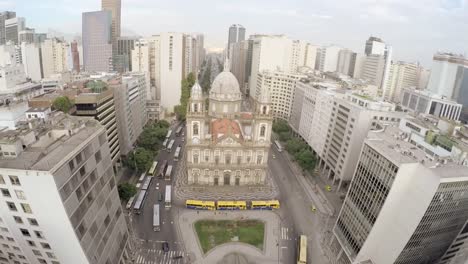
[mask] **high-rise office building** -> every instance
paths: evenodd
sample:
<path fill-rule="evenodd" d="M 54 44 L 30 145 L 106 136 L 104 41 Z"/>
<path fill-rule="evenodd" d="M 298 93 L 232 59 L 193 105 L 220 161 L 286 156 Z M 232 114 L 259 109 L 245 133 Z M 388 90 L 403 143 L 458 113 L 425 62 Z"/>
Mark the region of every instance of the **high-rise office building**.
<path fill-rule="evenodd" d="M 111 165 L 110 152 L 104 129 L 97 121 L 88 118 L 69 116 L 57 111 L 45 120 L 31 121 L 19 130 L 1 131 L 0 136 L 0 145 L 4 152 L 0 160 L 0 184 L 3 204 L 0 208 L 2 236 L 4 238 L 1 259 L 3 263 L 59 263 L 82 264 L 129 263 L 129 234 L 117 190 L 117 182 Z"/>
<path fill-rule="evenodd" d="M 114 53 L 113 57 L 114 63 L 114 70 L 121 73 L 127 72 L 132 70 L 131 52 L 134 47 L 135 43 L 138 39 L 138 37 L 118 37 L 116 41 L 116 48 L 114 48 Z"/>
<path fill-rule="evenodd" d="M 202 34 L 196 34 L 197 52 L 196 59 L 197 59 L 196 63 L 196 67 L 199 71 L 201 68 L 201 66 L 205 59 L 205 55 L 204 40 L 204 35 Z"/>
<path fill-rule="evenodd" d="M 427 89 L 433 93 L 439 95 L 444 96 L 449 99 L 453 100 L 463 105 L 463 110 L 461 116 L 461 120 L 468 123 L 468 59 L 462 56 L 448 53 L 439 53 L 434 55 L 431 73 Z"/>
<path fill-rule="evenodd" d="M 370 65 L 374 65 L 380 67 L 376 63 L 376 56 L 382 56 L 384 61 L 383 71 L 381 73 L 379 69 L 374 71 L 369 69 L 369 63 L 367 71 L 369 72 L 377 73 L 378 75 L 371 79 L 378 88 L 379 89 L 379 93 L 382 98 L 388 97 L 387 83 L 388 77 L 390 71 L 392 56 L 392 47 L 387 45 L 382 39 L 375 37 L 371 36 L 366 42 L 365 47 L 365 53 L 369 60 Z"/>
<path fill-rule="evenodd" d="M 19 30 L 18 37 L 18 43 L 20 44 L 24 42 L 29 43 L 34 43 L 35 30 L 30 28 L 25 28 L 24 30 L 20 31 Z"/>
<path fill-rule="evenodd" d="M 41 62 L 40 46 L 39 44 L 22 42 L 21 45 L 22 64 L 24 65 L 25 74 L 33 81 L 38 82 L 43 78 L 43 70 Z"/>
<path fill-rule="evenodd" d="M 0 12 L 0 45 L 4 45 L 6 42 L 6 33 L 5 28 L 6 24 L 6 20 L 16 17 L 16 12 L 8 11 L 2 11 L 4 12 Z"/>
<path fill-rule="evenodd" d="M 73 66 L 72 68 L 74 72 L 80 72 L 80 58 L 78 45 L 77 41 L 73 41 L 70 45 L 71 49 L 71 53 Z"/>
<path fill-rule="evenodd" d="M 121 35 L 121 0 L 102 0 L 101 4 L 102 10 L 106 10 L 111 12 L 112 22 L 112 43 L 115 47 L 113 48 L 116 49 L 117 40 Z"/>
<path fill-rule="evenodd" d="M 231 44 L 239 42 L 245 40 L 245 29 L 242 25 L 236 24 L 234 24 L 229 27 L 228 41 L 227 50 L 228 57 L 229 56 Z"/>
<path fill-rule="evenodd" d="M 245 95 L 247 86 L 248 79 L 247 70 L 248 60 L 249 40 L 245 40 L 231 44 L 230 69 L 238 81 L 241 92 Z"/>
<path fill-rule="evenodd" d="M 362 70 L 361 68 L 360 78 L 367 81 L 371 84 L 379 88 L 382 82 L 382 78 L 384 78 L 385 66 L 386 63 L 385 58 L 383 55 L 372 54 L 365 56 L 364 60 L 362 64 Z M 379 89 L 380 96 L 383 96 L 383 90 Z"/>
<path fill-rule="evenodd" d="M 83 62 L 84 70 L 90 72 L 108 72 L 112 70 L 112 15 L 110 11 L 104 10 L 105 11 L 86 12 L 82 14 L 82 24 Z"/>
<path fill-rule="evenodd" d="M 392 64 L 389 72 L 386 91 L 388 91 L 386 95 L 385 99 L 396 103 L 400 102 L 401 93 L 403 89 L 413 87 L 411 88 L 416 88 L 418 84 L 418 74 L 421 70 L 421 66 L 417 64 L 399 61 Z"/>
<path fill-rule="evenodd" d="M 352 182 L 333 230 L 334 238 L 330 246 L 336 254 L 335 263 L 372 263 L 387 264 L 446 263 L 458 251 L 463 243 L 458 243 L 468 231 L 468 228 L 463 228 L 468 219 L 468 169 L 449 160 L 432 158 L 422 149 L 410 143 L 407 139 L 408 135 L 394 126 L 384 126 L 382 129 L 370 132 L 362 147 Z"/>
<path fill-rule="evenodd" d="M 69 61 L 68 52 L 70 48 L 69 44 L 61 40 L 56 38 L 46 39 L 41 45 L 41 57 L 43 73 L 43 78 L 49 78 L 53 74 L 57 73 L 61 73 L 68 70 Z"/>
<path fill-rule="evenodd" d="M 353 76 L 354 72 L 354 67 L 356 55 L 356 53 L 351 50 L 347 49 L 342 49 L 344 50 L 340 50 L 338 55 L 337 72 L 343 74 L 350 76 Z"/>
<path fill-rule="evenodd" d="M 341 47 L 333 45 L 328 45 L 330 46 L 325 46 L 321 47 L 317 50 L 316 69 L 322 72 L 334 72 L 337 70 L 339 53 L 342 49 Z"/>
<path fill-rule="evenodd" d="M 5 20 L 5 38 L 6 42 L 10 41 L 14 43 L 15 44 L 19 44 L 19 32 L 26 29 L 25 20 L 25 18 L 19 17 L 14 17 L 9 19 Z"/>

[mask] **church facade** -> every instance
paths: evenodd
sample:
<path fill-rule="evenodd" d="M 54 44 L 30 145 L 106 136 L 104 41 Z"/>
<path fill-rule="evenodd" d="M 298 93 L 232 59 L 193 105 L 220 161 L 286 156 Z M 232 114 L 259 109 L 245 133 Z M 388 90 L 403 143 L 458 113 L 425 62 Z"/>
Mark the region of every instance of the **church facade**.
<path fill-rule="evenodd" d="M 208 99 L 210 104 L 206 105 L 206 99 L 203 95 L 200 85 L 196 83 L 192 88 L 186 116 L 186 155 L 188 179 L 188 184 L 215 186 L 229 185 L 233 186 L 252 185 L 264 185 L 267 173 L 267 166 L 272 124 L 272 117 L 270 113 L 270 97 L 268 91 L 261 95 L 257 101 L 249 103 L 243 100 L 237 80 L 233 74 L 226 69 L 218 75 L 213 82 Z"/>

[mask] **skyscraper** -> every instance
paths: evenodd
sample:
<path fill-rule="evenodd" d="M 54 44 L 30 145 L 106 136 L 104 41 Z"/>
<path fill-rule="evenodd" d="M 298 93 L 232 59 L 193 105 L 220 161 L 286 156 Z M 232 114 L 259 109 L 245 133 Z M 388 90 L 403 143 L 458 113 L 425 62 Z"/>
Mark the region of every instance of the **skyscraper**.
<path fill-rule="evenodd" d="M 111 12 L 112 20 L 112 41 L 113 45 L 115 45 L 118 37 L 120 37 L 121 33 L 121 0 L 102 0 L 102 10 L 106 10 Z"/>
<path fill-rule="evenodd" d="M 8 11 L 3 11 L 5 12 L 0 12 L 0 45 L 2 45 L 6 43 L 6 39 L 5 24 L 6 20 L 16 17 L 16 12 Z"/>
<path fill-rule="evenodd" d="M 19 32 L 25 29 L 26 28 L 25 23 L 25 18 L 19 17 L 14 17 L 5 21 L 5 34 L 6 42 L 11 41 L 15 44 L 19 44 Z"/>
<path fill-rule="evenodd" d="M 83 50 L 83 63 L 85 71 L 108 72 L 112 70 L 112 29 L 111 31 L 112 24 L 111 11 L 102 11 L 86 12 L 82 14 L 82 28 Z"/>
<path fill-rule="evenodd" d="M 229 27 L 228 44 L 227 50 L 229 51 L 227 53 L 229 57 L 230 48 L 231 44 L 239 42 L 245 40 L 245 29 L 242 25 L 236 24 L 234 24 Z"/>
<path fill-rule="evenodd" d="M 366 56 L 376 56 L 374 55 L 382 56 L 384 60 L 384 65 L 383 70 L 381 74 L 383 76 L 376 76 L 373 80 L 380 80 L 380 82 L 374 84 L 379 88 L 379 94 L 383 97 L 388 96 L 387 85 L 387 81 L 390 70 L 391 65 L 392 53 L 392 47 L 387 45 L 382 39 L 375 37 L 371 36 L 366 42 L 365 47 L 365 52 Z M 375 57 L 370 59 L 375 61 Z"/>
<path fill-rule="evenodd" d="M 73 66 L 73 71 L 78 72 L 80 72 L 80 64 L 78 44 L 76 41 L 73 41 L 71 44 L 71 50 Z"/>

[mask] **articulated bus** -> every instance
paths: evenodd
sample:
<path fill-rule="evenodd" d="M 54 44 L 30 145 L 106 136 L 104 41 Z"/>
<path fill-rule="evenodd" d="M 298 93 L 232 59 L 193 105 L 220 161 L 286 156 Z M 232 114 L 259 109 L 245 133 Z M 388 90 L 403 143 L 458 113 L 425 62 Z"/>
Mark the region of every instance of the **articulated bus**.
<path fill-rule="evenodd" d="M 160 231 L 160 205 L 158 204 L 154 204 L 153 209 L 153 231 Z"/>
<path fill-rule="evenodd" d="M 297 264 L 306 264 L 307 262 L 307 237 L 304 235 L 300 235 L 299 238 L 297 248 Z"/>
<path fill-rule="evenodd" d="M 143 184 L 141 189 L 144 190 L 148 190 L 150 186 L 151 182 L 153 178 L 151 177 L 147 177 L 144 183 Z"/>
<path fill-rule="evenodd" d="M 156 168 L 158 164 L 157 160 L 156 162 L 155 160 L 152 164 L 152 165 L 149 170 L 148 173 L 149 176 L 153 177 L 156 170 Z"/>
<path fill-rule="evenodd" d="M 165 175 L 165 180 L 171 181 L 169 180 L 171 180 L 171 176 L 173 167 L 172 165 L 169 165 L 167 168 Z"/>
<path fill-rule="evenodd" d="M 170 208 L 171 206 L 171 185 L 167 185 L 165 191 L 165 206 L 166 208 Z"/>
<path fill-rule="evenodd" d="M 172 148 L 174 144 L 175 140 L 173 138 L 169 143 L 166 149 L 169 153 L 170 152 L 172 151 Z"/>
<path fill-rule="evenodd" d="M 245 210 L 247 209 L 247 205 L 245 201 L 218 201 L 217 204 L 217 210 Z"/>
<path fill-rule="evenodd" d="M 143 172 L 140 177 L 138 181 L 138 182 L 142 182 L 145 178 L 146 175 L 145 172 Z"/>
<path fill-rule="evenodd" d="M 278 209 L 280 205 L 278 200 L 270 200 L 268 201 L 252 201 L 251 204 L 251 209 L 256 210 L 267 210 Z"/>
<path fill-rule="evenodd" d="M 141 190 L 138 196 L 133 208 L 135 213 L 138 214 L 140 214 L 141 210 L 142 209 L 146 198 L 147 192 L 145 190 Z"/>
<path fill-rule="evenodd" d="M 181 146 L 179 146 L 181 145 L 177 146 L 174 156 L 174 161 L 178 161 L 179 159 L 180 154 L 181 150 Z"/>
<path fill-rule="evenodd" d="M 182 125 L 178 127 L 175 134 L 176 136 L 180 136 L 182 132 L 183 128 L 183 125 Z"/>
<path fill-rule="evenodd" d="M 282 152 L 283 150 L 283 148 L 281 144 L 278 140 L 275 140 L 274 143 L 278 151 L 278 152 Z"/>
<path fill-rule="evenodd" d="M 214 201 L 210 201 L 192 200 L 187 200 L 186 203 L 186 208 L 192 209 L 203 210 L 216 210 L 215 202 Z"/>
<path fill-rule="evenodd" d="M 158 178 L 163 178 L 164 175 L 167 169 L 168 165 L 168 164 L 167 160 L 163 160 L 160 167 L 157 176 L 158 174 Z"/>
<path fill-rule="evenodd" d="M 169 139 L 166 139 L 164 140 L 162 145 L 163 149 L 166 149 Z"/>
<path fill-rule="evenodd" d="M 170 138 L 172 134 L 172 130 L 170 129 L 169 129 L 166 136 L 166 139 L 169 139 Z"/>

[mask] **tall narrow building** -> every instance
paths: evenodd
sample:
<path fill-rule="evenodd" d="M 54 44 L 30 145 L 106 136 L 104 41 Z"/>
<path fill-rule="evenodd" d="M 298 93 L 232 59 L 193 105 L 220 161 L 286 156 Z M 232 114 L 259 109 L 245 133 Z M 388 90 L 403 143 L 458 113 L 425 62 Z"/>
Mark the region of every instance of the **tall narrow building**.
<path fill-rule="evenodd" d="M 2 263 L 56 264 L 60 263 L 75 264 L 85 264 L 130 263 L 129 250 L 129 234 L 117 190 L 117 183 L 112 167 L 109 148 L 104 127 L 91 118 L 71 116 L 58 112 L 44 120 L 34 120 L 17 130 L 1 131 L 0 136 L 0 146 L 3 151 L 8 150 L 8 154 L 0 156 L 0 187 L 2 192 L 0 207 L 2 238 L 3 247 L 0 253 L 0 259 Z"/>
<path fill-rule="evenodd" d="M 84 70 L 90 72 L 108 72 L 112 70 L 112 15 L 110 11 L 95 11 L 93 12 L 86 12 L 82 14 L 82 25 L 83 59 Z"/>
<path fill-rule="evenodd" d="M 229 27 L 228 41 L 227 52 L 227 53 L 229 57 L 231 46 L 234 42 L 235 43 L 245 40 L 245 29 L 242 25 L 236 24 L 234 24 Z"/>
<path fill-rule="evenodd" d="M 80 72 L 80 56 L 79 52 L 78 43 L 75 41 L 74 40 L 71 44 L 71 51 L 72 63 L 73 67 L 72 68 L 74 72 Z"/>
<path fill-rule="evenodd" d="M 102 0 L 101 4 L 102 8 L 102 10 L 106 10 L 111 12 L 112 22 L 112 44 L 116 46 L 117 40 L 121 35 L 121 0 Z"/>
<path fill-rule="evenodd" d="M 2 45 L 6 44 L 6 33 L 5 28 L 6 24 L 6 20 L 16 17 L 16 12 L 8 11 L 2 11 L 4 12 L 0 12 L 0 45 Z"/>

